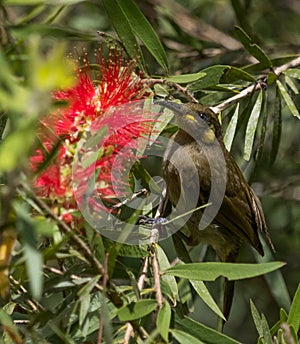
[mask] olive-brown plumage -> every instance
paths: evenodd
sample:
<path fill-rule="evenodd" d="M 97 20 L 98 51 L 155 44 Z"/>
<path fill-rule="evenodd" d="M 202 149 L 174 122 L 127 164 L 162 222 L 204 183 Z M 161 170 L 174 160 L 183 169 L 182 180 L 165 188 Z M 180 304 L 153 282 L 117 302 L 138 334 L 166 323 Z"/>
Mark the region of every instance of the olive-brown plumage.
<path fill-rule="evenodd" d="M 188 244 L 194 246 L 201 242 L 213 246 L 220 260 L 224 262 L 235 262 L 241 243 L 246 242 L 252 246 L 262 255 L 265 254 L 257 232 L 262 231 L 269 239 L 267 228 L 260 202 L 246 181 L 238 166 L 230 154 L 226 149 L 223 141 L 222 132 L 217 116 L 208 108 L 200 104 L 189 103 L 180 105 L 168 102 L 167 107 L 174 111 L 179 129 L 173 136 L 166 150 L 163 165 L 163 174 L 167 189 L 167 195 L 173 206 L 178 205 L 179 199 L 184 200 L 182 212 L 198 207 L 207 203 L 210 196 L 212 184 L 212 175 L 217 189 L 212 199 L 212 208 L 215 202 L 218 206 L 214 219 L 206 228 L 199 227 L 203 214 L 203 210 L 194 211 L 186 223 L 189 232 Z M 224 300 L 224 314 L 226 318 L 229 314 L 233 293 L 233 282 L 226 282 Z M 189 199 L 197 197 L 197 206 L 189 204 Z M 223 191 L 218 194 L 218 185 Z"/>

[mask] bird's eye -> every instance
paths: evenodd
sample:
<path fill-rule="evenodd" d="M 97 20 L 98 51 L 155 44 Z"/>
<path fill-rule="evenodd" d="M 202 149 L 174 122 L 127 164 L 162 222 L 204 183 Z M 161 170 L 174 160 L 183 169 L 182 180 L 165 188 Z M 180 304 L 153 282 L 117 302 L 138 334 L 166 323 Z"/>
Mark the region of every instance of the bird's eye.
<path fill-rule="evenodd" d="M 199 117 L 204 120 L 206 121 L 207 120 L 207 116 L 205 112 L 199 112 Z"/>

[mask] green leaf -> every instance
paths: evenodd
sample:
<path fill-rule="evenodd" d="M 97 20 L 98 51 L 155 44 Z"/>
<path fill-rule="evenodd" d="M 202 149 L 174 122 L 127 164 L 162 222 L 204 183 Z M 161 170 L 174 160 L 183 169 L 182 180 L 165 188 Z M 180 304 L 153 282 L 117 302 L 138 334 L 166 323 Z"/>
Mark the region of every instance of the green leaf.
<path fill-rule="evenodd" d="M 263 335 L 263 331 L 261 323 L 261 318 L 257 309 L 254 304 L 252 300 L 250 300 L 250 307 L 251 311 L 255 326 L 260 337 L 264 336 Z"/>
<path fill-rule="evenodd" d="M 191 75 L 199 75 L 204 74 L 201 78 L 191 83 L 188 87 L 192 92 L 196 92 L 203 89 L 208 89 L 216 86 L 221 83 L 226 83 L 224 84 L 232 83 L 236 81 L 243 80 L 254 82 L 255 78 L 247 72 L 239 68 L 234 67 L 227 65 L 214 65 L 216 66 L 209 67 L 197 73 Z M 222 89 L 228 91 L 233 91 L 230 89 Z M 179 79 L 182 76 L 178 76 Z M 185 77 L 188 78 L 188 75 Z"/>
<path fill-rule="evenodd" d="M 224 136 L 224 143 L 227 150 L 230 151 L 234 137 L 237 125 L 238 119 L 239 108 L 239 104 L 238 102 L 234 113 L 229 123 Z"/>
<path fill-rule="evenodd" d="M 178 285 L 177 285 L 175 277 L 168 275 L 162 275 L 162 279 L 169 287 L 172 293 L 172 298 L 174 299 L 178 299 Z M 159 266 L 161 270 L 165 270 L 169 268 L 170 268 L 171 265 L 170 264 L 168 258 L 165 253 L 163 249 L 159 246 L 157 246 L 157 254 L 158 258 Z"/>
<path fill-rule="evenodd" d="M 298 117 L 296 118 L 300 119 L 300 115 L 297 108 L 294 103 L 290 96 L 289 95 L 287 91 L 283 85 L 280 81 L 281 80 L 277 80 L 276 82 L 280 92 L 285 102 L 293 116 Z"/>
<path fill-rule="evenodd" d="M 262 343 L 267 344 L 273 344 L 273 343 L 269 327 L 266 319 L 264 315 L 260 316 L 258 311 L 251 299 L 250 301 L 250 306 L 252 315 L 254 322 Z"/>
<path fill-rule="evenodd" d="M 257 264 L 231 263 L 224 263 L 206 262 L 204 263 L 194 263 L 182 265 L 177 265 L 165 271 L 164 273 L 175 276 L 192 280 L 209 281 L 213 281 L 217 278 L 221 276 L 228 278 L 228 280 L 237 280 L 241 279 L 250 278 L 268 273 L 275 270 L 280 268 L 286 264 L 282 262 L 273 262 Z"/>
<path fill-rule="evenodd" d="M 250 115 L 247 126 L 246 131 L 245 144 L 244 149 L 244 153 L 243 158 L 248 161 L 250 158 L 254 140 L 254 138 L 257 126 L 262 104 L 262 91 L 260 91 L 257 98 Z"/>
<path fill-rule="evenodd" d="M 222 77 L 221 79 L 221 83 L 225 83 L 228 84 L 233 83 L 237 81 L 243 80 L 251 82 L 255 82 L 256 80 L 252 75 L 240 68 L 235 67 L 231 66 L 228 66 L 228 68 L 225 73 Z"/>
<path fill-rule="evenodd" d="M 226 321 L 225 317 L 209 292 L 206 286 L 203 281 L 191 280 L 189 281 L 201 299 L 206 303 L 208 307 L 212 309 L 218 316 Z"/>
<path fill-rule="evenodd" d="M 1 332 L 1 339 L 5 338 L 4 337 L 5 332 L 10 336 L 6 338 L 13 338 L 16 340 L 12 341 L 5 340 L 3 343 L 23 343 L 23 340 L 18 330 L 17 326 L 16 326 L 11 318 L 4 309 L 0 309 L 0 316 Z"/>
<path fill-rule="evenodd" d="M 265 317 L 263 313 L 262 315 L 262 319 L 261 319 L 263 334 L 264 344 L 273 344 L 273 342 L 269 327 L 269 326 Z"/>
<path fill-rule="evenodd" d="M 113 317 L 109 309 L 109 303 L 107 299 L 101 294 L 99 292 L 102 307 L 101 308 L 101 320 L 103 324 L 104 339 L 106 344 L 111 344 L 114 342 L 113 339 L 113 331 L 112 323 L 111 319 L 115 317 L 115 314 Z M 96 327 L 98 324 L 98 330 L 99 328 L 99 320 L 97 319 L 98 320 L 96 324 Z"/>
<path fill-rule="evenodd" d="M 92 131 L 91 134 L 91 136 L 89 136 L 84 144 L 84 148 L 89 149 L 97 149 L 98 152 L 99 148 L 99 145 L 100 143 L 108 133 L 108 129 L 107 124 L 105 124 L 99 129 L 97 125 L 97 130 L 96 132 Z"/>
<path fill-rule="evenodd" d="M 218 343 L 227 344 L 239 344 L 241 343 L 227 336 L 196 321 L 188 317 L 184 317 L 184 319 L 180 319 L 175 321 L 175 329 L 183 331 L 185 333 L 187 333 L 201 341 L 202 341 L 206 344 L 214 344 Z M 185 342 L 188 343 L 190 342 Z"/>
<path fill-rule="evenodd" d="M 300 79 L 300 69 L 292 68 L 293 69 L 289 69 L 284 72 L 284 74 L 288 76 L 293 78 Z"/>
<path fill-rule="evenodd" d="M 282 119 L 282 115 L 281 98 L 279 92 L 280 92 L 278 88 L 276 88 L 274 116 L 273 117 L 273 127 L 272 146 L 270 156 L 270 164 L 272 165 L 275 161 L 278 153 L 281 137 Z"/>
<path fill-rule="evenodd" d="M 165 341 L 168 342 L 168 334 L 170 326 L 171 316 L 171 308 L 169 304 L 170 303 L 165 302 L 162 307 L 157 314 L 156 325 L 158 329 L 160 334 Z"/>
<path fill-rule="evenodd" d="M 255 57 L 259 62 L 261 62 L 264 67 L 269 67 L 270 69 L 273 65 L 271 60 L 270 59 L 263 50 L 263 49 L 253 42 L 252 38 L 241 28 L 236 26 L 234 30 L 235 35 L 236 35 L 241 42 L 251 55 Z"/>
<path fill-rule="evenodd" d="M 280 316 L 278 321 L 274 324 L 270 330 L 272 336 L 274 336 L 279 329 L 281 328 L 281 324 L 287 322 L 288 315 L 287 315 L 286 311 L 282 308 L 280 308 Z"/>
<path fill-rule="evenodd" d="M 86 319 L 87 315 L 89 311 L 91 299 L 91 292 L 98 282 L 100 277 L 101 276 L 96 276 L 92 278 L 91 277 L 90 281 L 79 290 L 78 294 L 80 302 L 79 323 L 80 326 L 82 327 Z"/>
<path fill-rule="evenodd" d="M 156 300 L 150 299 L 144 299 L 146 300 L 142 300 L 135 302 L 133 302 L 127 305 L 120 308 L 117 313 L 120 320 L 123 321 L 129 321 L 141 318 L 147 315 L 153 311 L 157 308 L 157 304 Z"/>
<path fill-rule="evenodd" d="M 225 72 L 225 71 L 229 69 L 231 67 L 224 65 L 214 65 L 216 66 L 208 67 L 200 72 L 205 73 L 205 76 L 189 85 L 189 89 L 193 92 L 196 92 L 200 90 L 209 88 L 215 86 L 219 83 L 221 78 Z"/>
<path fill-rule="evenodd" d="M 24 250 L 24 254 L 26 262 L 26 268 L 28 276 L 30 288 L 32 294 L 34 298 L 39 299 L 42 293 L 43 278 L 42 269 L 43 261 L 42 256 L 38 249 L 38 243 L 36 237 L 36 232 L 35 223 L 30 216 L 23 204 L 15 202 L 13 206 L 17 216 L 16 222 L 16 226 L 19 233 L 21 237 Z"/>
<path fill-rule="evenodd" d="M 297 87 L 294 82 L 289 76 L 285 76 L 285 81 L 286 83 L 294 93 L 295 94 L 299 94 L 299 92 L 297 88 Z"/>
<path fill-rule="evenodd" d="M 297 332 L 299 327 L 300 321 L 300 284 L 299 284 L 293 299 L 287 322 L 293 327 L 296 332 Z"/>
<path fill-rule="evenodd" d="M 188 343 L 191 344 L 205 344 L 205 343 L 194 337 L 188 333 L 178 330 L 172 330 L 171 332 L 173 336 L 179 343 L 184 344 Z"/>
<path fill-rule="evenodd" d="M 264 276 L 264 278 L 268 284 L 270 292 L 278 304 L 287 309 L 290 309 L 291 302 L 287 286 L 281 270 L 276 270 L 271 273 Z M 273 254 L 269 246 L 265 244 L 264 239 L 262 239 L 263 244 L 264 248 L 264 253 L 265 253 L 263 257 L 256 252 L 255 253 L 256 261 L 259 263 L 265 263 L 273 260 Z"/>
<path fill-rule="evenodd" d="M 34 141 L 34 137 L 35 129 L 34 123 L 30 123 L 24 127 L 18 129 L 11 133 L 1 142 L 0 147 L 0 172 L 6 172 L 10 171 L 19 166 L 24 162 L 30 151 L 32 145 Z"/>
<path fill-rule="evenodd" d="M 128 54 L 132 59 L 137 59 L 139 66 L 143 69 L 142 53 L 139 45 L 137 41 L 132 27 L 129 19 L 121 7 L 118 0 L 103 0 L 102 2 L 107 12 L 118 35 Z"/>
<path fill-rule="evenodd" d="M 176 75 L 165 78 L 169 81 L 180 84 L 181 83 L 190 83 L 200 79 L 206 76 L 206 73 L 204 72 L 200 72 L 196 73 L 188 74 Z"/>
<path fill-rule="evenodd" d="M 150 145 L 151 143 L 152 142 L 156 142 L 156 141 L 161 134 L 162 131 L 166 128 L 168 124 L 174 116 L 174 111 L 171 110 L 164 106 L 160 107 L 159 101 L 158 103 L 154 103 L 151 107 L 152 111 L 155 111 L 158 116 L 156 117 L 151 134 L 150 138 L 149 139 Z M 157 106 L 159 106 L 158 110 Z"/>
<path fill-rule="evenodd" d="M 265 95 L 263 98 L 263 102 L 261 111 L 262 123 L 261 128 L 257 150 L 255 162 L 254 174 L 255 173 L 258 162 L 261 160 L 262 156 L 267 128 L 268 111 L 267 106 L 267 93 L 265 93 Z M 252 181 L 252 178 L 248 179 L 250 180 L 251 179 Z"/>
<path fill-rule="evenodd" d="M 132 29 L 144 44 L 156 60 L 167 73 L 168 67 L 168 60 L 166 54 L 162 45 L 156 33 L 149 22 L 140 10 L 134 1 L 130 0 L 118 0 L 116 1 L 126 17 Z M 109 3 L 115 2 L 110 0 Z"/>

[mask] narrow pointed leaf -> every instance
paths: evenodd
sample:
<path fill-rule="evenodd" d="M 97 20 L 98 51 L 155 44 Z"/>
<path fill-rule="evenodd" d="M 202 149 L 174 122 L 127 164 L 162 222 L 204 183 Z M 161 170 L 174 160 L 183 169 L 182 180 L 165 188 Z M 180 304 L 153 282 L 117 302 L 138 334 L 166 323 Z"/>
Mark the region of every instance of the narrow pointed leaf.
<path fill-rule="evenodd" d="M 189 83 L 194 82 L 206 76 L 206 73 L 204 72 L 199 72 L 197 73 L 187 74 L 177 75 L 171 76 L 167 78 L 167 80 L 172 82 L 179 83 Z"/>
<path fill-rule="evenodd" d="M 276 82 L 280 92 L 285 102 L 293 116 L 298 117 L 296 118 L 300 119 L 300 115 L 298 110 L 293 101 L 289 95 L 287 91 L 283 85 L 280 81 L 281 80 L 277 80 Z"/>
<path fill-rule="evenodd" d="M 261 318 L 259 313 L 257 309 L 252 300 L 250 300 L 250 306 L 253 319 L 255 326 L 260 337 L 264 336 L 263 335 L 263 331 L 261 323 Z"/>
<path fill-rule="evenodd" d="M 173 295 L 171 296 L 175 299 L 178 299 L 178 286 L 176 280 L 174 276 L 167 275 L 163 275 L 162 278 L 163 281 L 169 286 L 171 291 Z M 171 266 L 165 253 L 163 249 L 159 246 L 157 247 L 157 251 L 159 266 L 161 270 L 165 270 L 169 268 Z"/>
<path fill-rule="evenodd" d="M 188 333 L 178 330 L 172 330 L 172 334 L 175 339 L 180 343 L 183 344 L 187 343 L 192 344 L 205 344 L 202 341 L 194 337 Z"/>
<path fill-rule="evenodd" d="M 202 89 L 206 89 L 215 86 L 220 83 L 220 80 L 223 75 L 228 68 L 230 68 L 229 66 L 223 65 L 217 65 L 215 66 L 209 67 L 201 71 L 201 72 L 206 74 L 205 76 L 194 82 L 189 85 L 189 89 L 193 92 L 196 92 Z"/>
<path fill-rule="evenodd" d="M 288 320 L 287 322 L 293 327 L 296 332 L 297 332 L 299 327 L 300 321 L 300 284 L 299 284 L 293 299 L 291 308 L 289 313 Z"/>
<path fill-rule="evenodd" d="M 289 69 L 284 72 L 284 74 L 290 77 L 297 78 L 295 79 L 300 79 L 300 69 L 292 68 L 293 69 Z"/>
<path fill-rule="evenodd" d="M 156 324 L 160 334 L 165 341 L 166 342 L 168 342 L 168 335 L 170 326 L 171 316 L 171 309 L 170 305 L 166 302 L 165 302 L 162 307 L 159 311 L 157 315 L 157 317 Z"/>
<path fill-rule="evenodd" d="M 241 42 L 251 55 L 257 59 L 258 61 L 262 63 L 264 67 L 272 67 L 272 62 L 268 56 L 266 54 L 261 47 L 259 47 L 245 31 L 241 28 L 236 26 L 234 30 L 235 35 L 236 35 Z"/>
<path fill-rule="evenodd" d="M 250 278 L 268 273 L 275 270 L 280 268 L 286 264 L 282 262 L 273 262 L 258 264 L 229 263 L 224 263 L 206 262 L 204 263 L 194 263 L 182 265 L 177 265 L 165 271 L 165 273 L 171 275 L 191 280 L 204 281 L 213 281 L 217 278 L 221 276 L 227 277 L 229 281 L 230 280 L 237 280 L 241 279 Z"/>
<path fill-rule="evenodd" d="M 188 317 L 183 318 L 185 319 L 176 320 L 175 325 L 175 329 L 185 332 L 198 339 L 206 344 L 214 344 L 218 343 L 227 344 L 239 344 L 241 343 L 223 334 L 200 323 Z M 184 343 L 190 343 L 188 341 Z"/>
<path fill-rule="evenodd" d="M 163 68 L 166 72 L 168 69 L 168 60 L 165 52 L 160 40 L 151 25 L 134 1 L 130 0 L 117 0 L 117 2 L 127 19 L 133 31 L 141 40 L 156 60 Z M 111 0 L 108 2 L 111 3 Z"/>
<path fill-rule="evenodd" d="M 290 297 L 286 283 L 281 270 L 276 270 L 271 273 L 264 276 L 264 280 L 265 279 L 269 287 L 270 292 L 278 304 L 287 309 L 289 309 L 291 305 Z M 273 260 L 273 254 L 270 248 L 264 241 L 264 239 L 262 239 L 264 249 L 264 253 L 265 253 L 263 257 L 255 252 L 256 261 L 259 263 L 265 263 Z"/>
<path fill-rule="evenodd" d="M 265 95 L 263 98 L 263 103 L 261 113 L 262 120 L 262 124 L 260 134 L 259 140 L 256 157 L 255 166 L 256 167 L 258 162 L 261 160 L 265 139 L 267 127 L 268 112 L 267 109 L 267 93 L 265 93 Z"/>
<path fill-rule="evenodd" d="M 282 116 L 281 98 L 279 92 L 280 92 L 278 88 L 276 90 L 275 101 L 275 105 L 273 123 L 273 128 L 272 145 L 270 157 L 270 163 L 271 165 L 275 162 L 278 152 L 281 138 Z"/>
<path fill-rule="evenodd" d="M 203 281 L 190 280 L 190 282 L 193 287 L 199 296 L 206 304 L 212 310 L 221 318 L 225 320 L 226 320 L 223 314 L 211 295 L 208 290 Z"/>
<path fill-rule="evenodd" d="M 234 137 L 237 125 L 238 120 L 239 106 L 239 102 L 236 107 L 235 111 L 230 121 L 225 134 L 224 139 L 224 143 L 227 150 L 230 151 Z"/>
<path fill-rule="evenodd" d="M 273 342 L 269 327 L 268 323 L 267 322 L 266 318 L 263 313 L 262 316 L 262 328 L 263 332 L 264 344 L 273 344 Z"/>
<path fill-rule="evenodd" d="M 102 2 L 106 10 L 119 37 L 127 52 L 132 59 L 137 59 L 139 65 L 142 69 L 142 53 L 139 45 L 137 41 L 132 27 L 129 19 L 121 7 L 118 0 L 103 0 Z"/>
<path fill-rule="evenodd" d="M 250 158 L 252 150 L 255 134 L 257 126 L 262 105 L 262 91 L 260 91 L 253 108 L 250 115 L 247 126 L 246 131 L 245 144 L 244 149 L 244 153 L 243 158 L 248 161 Z"/>
<path fill-rule="evenodd" d="M 133 302 L 127 305 L 120 308 L 117 313 L 121 321 L 129 321 L 141 318 L 147 315 L 153 311 L 157 308 L 157 304 L 156 300 L 148 299 L 144 299 L 146 300 L 142 300 L 135 302 Z"/>
<path fill-rule="evenodd" d="M 297 87 L 294 82 L 289 76 L 285 76 L 285 81 L 286 83 L 289 87 L 294 93 L 295 94 L 299 94 L 299 92 L 297 88 Z"/>

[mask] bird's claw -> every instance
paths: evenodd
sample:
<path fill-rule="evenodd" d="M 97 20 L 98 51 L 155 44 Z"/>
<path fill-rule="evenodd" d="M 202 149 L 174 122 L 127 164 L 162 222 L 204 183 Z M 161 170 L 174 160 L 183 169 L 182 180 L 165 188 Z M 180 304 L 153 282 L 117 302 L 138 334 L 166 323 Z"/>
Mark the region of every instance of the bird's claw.
<path fill-rule="evenodd" d="M 158 224 L 162 224 L 168 221 L 167 220 L 167 219 L 163 217 L 152 218 L 145 215 L 141 215 L 140 217 L 139 215 L 139 224 L 152 224 L 150 225 Z"/>

